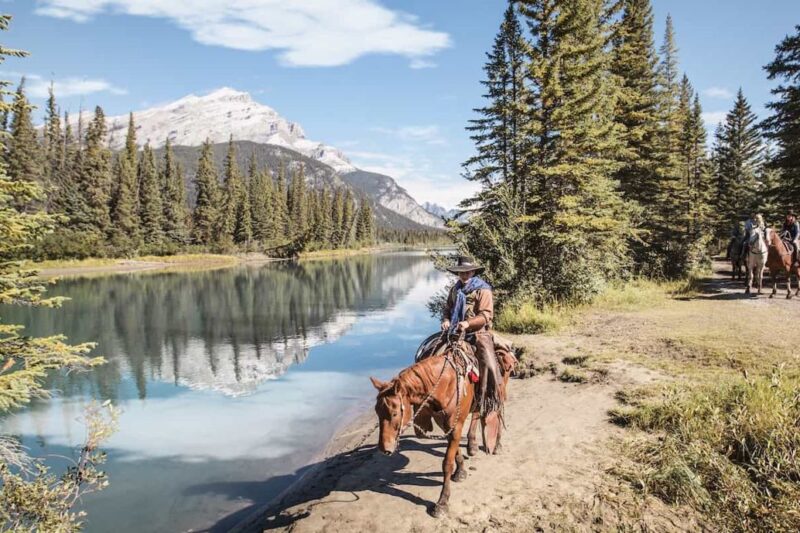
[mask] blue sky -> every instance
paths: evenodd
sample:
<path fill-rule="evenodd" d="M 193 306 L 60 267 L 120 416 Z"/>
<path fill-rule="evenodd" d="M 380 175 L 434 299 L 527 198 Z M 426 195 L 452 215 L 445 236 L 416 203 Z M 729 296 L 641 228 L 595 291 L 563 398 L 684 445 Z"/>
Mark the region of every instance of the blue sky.
<path fill-rule="evenodd" d="M 15 80 L 20 72 L 28 75 L 31 98 L 40 105 L 50 79 L 55 80 L 60 105 L 71 112 L 101 104 L 108 114 L 120 114 L 226 86 L 244 90 L 303 127 L 309 138 L 342 148 L 358 166 L 391 174 L 419 201 L 434 201 L 450 207 L 472 190 L 472 184 L 460 178 L 461 164 L 473 151 L 464 127 L 480 103 L 482 66 L 506 5 L 502 0 L 60 0 L 1 0 L 3 9 L 16 17 L 2 44 L 31 51 L 27 60 L 10 59 L 1 67 L 2 77 Z M 673 14 L 681 66 L 699 92 L 710 128 L 728 109 L 739 86 L 762 117 L 771 86 L 761 69 L 773 56 L 774 46 L 800 22 L 799 0 L 654 0 L 657 43 L 661 40 L 666 14 Z"/>

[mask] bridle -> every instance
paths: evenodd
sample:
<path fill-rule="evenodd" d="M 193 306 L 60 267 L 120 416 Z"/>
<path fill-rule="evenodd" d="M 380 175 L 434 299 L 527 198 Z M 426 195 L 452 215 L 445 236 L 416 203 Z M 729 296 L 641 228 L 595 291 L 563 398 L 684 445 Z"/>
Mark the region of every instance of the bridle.
<path fill-rule="evenodd" d="M 465 376 L 461 376 L 460 365 L 452 359 L 453 354 L 460 359 L 466 374 L 466 357 L 460 345 L 464 341 L 465 332 L 461 332 L 456 338 L 447 337 L 448 348 L 443 355 L 444 359 L 441 370 L 437 379 L 433 386 L 406 423 L 406 397 L 398 390 L 396 395 L 400 401 L 400 424 L 392 453 L 399 447 L 401 434 L 412 424 L 419 432 L 428 433 L 425 429 L 417 425 L 415 421 L 422 409 L 433 396 L 441 380 L 448 365 L 452 367 L 456 376 L 456 405 L 455 420 L 450 429 L 438 438 L 445 439 L 454 431 L 457 426 L 460 415 L 461 387 Z M 408 400 L 409 406 L 411 406 L 410 400 Z"/>

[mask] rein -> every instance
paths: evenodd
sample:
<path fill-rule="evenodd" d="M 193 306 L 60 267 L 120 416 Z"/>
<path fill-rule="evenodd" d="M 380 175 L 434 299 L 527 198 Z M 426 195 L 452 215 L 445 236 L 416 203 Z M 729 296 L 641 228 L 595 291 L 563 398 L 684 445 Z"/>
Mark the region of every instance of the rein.
<path fill-rule="evenodd" d="M 457 427 L 460 416 L 460 400 L 462 380 L 466 378 L 459 371 L 459 365 L 451 359 L 451 355 L 456 354 L 463 361 L 466 369 L 465 355 L 459 346 L 464 339 L 464 331 L 454 340 L 448 340 L 449 351 L 445 353 L 441 371 L 435 383 L 408 421 L 402 425 L 398 431 L 395 449 L 399 446 L 400 440 L 399 438 L 403 431 L 413 424 L 416 429 L 422 433 L 427 434 L 427 431 L 416 424 L 415 420 L 421 410 L 432 397 L 443 377 L 445 370 L 449 364 L 454 370 L 456 377 L 456 405 L 455 420 L 449 431 L 435 438 L 446 439 Z M 405 417 L 405 398 L 398 392 L 400 398 L 401 424 Z"/>

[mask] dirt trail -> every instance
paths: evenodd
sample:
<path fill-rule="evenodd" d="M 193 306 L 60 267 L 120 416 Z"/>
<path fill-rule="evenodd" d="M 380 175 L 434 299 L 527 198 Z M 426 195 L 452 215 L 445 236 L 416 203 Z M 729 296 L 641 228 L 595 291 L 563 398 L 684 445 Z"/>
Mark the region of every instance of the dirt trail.
<path fill-rule="evenodd" d="M 718 326 L 735 331 L 748 308 L 763 314 L 795 314 L 800 302 L 779 297 L 745 296 L 743 283 L 730 281 L 728 265 L 717 262 L 714 276 L 702 282 L 700 294 L 628 312 L 595 311 L 560 335 L 514 336 L 515 344 L 526 348 L 529 379 L 512 379 L 506 411 L 507 426 L 503 455 L 491 457 L 482 453 L 467 460 L 469 478 L 453 485 L 449 516 L 435 520 L 427 512 L 439 496 L 444 441 L 418 439 L 408 430 L 398 453 L 389 458 L 375 452 L 376 434 L 374 413 L 367 413 L 334 441 L 323 460 L 275 502 L 240 526 L 241 531 L 530 531 L 606 531 L 611 530 L 666 531 L 703 530 L 702 521 L 689 509 L 666 505 L 652 497 L 640 495 L 608 471 L 622 457 L 621 442 L 632 435 L 608 422 L 608 410 L 618 404 L 614 394 L 622 389 L 671 378 L 657 369 L 659 360 L 679 362 L 696 354 L 685 350 Z M 582 375 L 588 383 L 565 383 L 558 378 L 566 368 Z"/>
<path fill-rule="evenodd" d="M 441 463 L 445 445 L 443 441 L 416 438 L 408 431 L 399 452 L 389 458 L 374 452 L 377 438 L 373 414 L 366 415 L 343 433 L 328 453 L 332 455 L 257 518 L 241 525 L 241 531 L 283 530 L 290 531 L 541 531 L 605 529 L 606 524 L 636 524 L 643 518 L 620 508 L 612 501 L 618 489 L 605 472 L 615 459 L 609 440 L 623 431 L 608 423 L 607 411 L 617 403 L 613 396 L 620 383 L 645 383 L 659 376 L 637 367 L 614 364 L 605 382 L 580 385 L 562 383 L 549 373 L 524 380 L 513 380 L 510 389 L 511 398 L 506 407 L 507 428 L 502 455 L 491 457 L 482 453 L 466 461 L 470 476 L 464 482 L 453 485 L 449 516 L 435 520 L 427 512 L 441 489 Z M 663 531 L 682 521 L 669 509 L 665 518 L 651 512 L 647 519 L 650 524 L 664 523 Z M 556 361 L 561 358 L 553 348 L 559 343 L 541 346 L 539 361 Z"/>

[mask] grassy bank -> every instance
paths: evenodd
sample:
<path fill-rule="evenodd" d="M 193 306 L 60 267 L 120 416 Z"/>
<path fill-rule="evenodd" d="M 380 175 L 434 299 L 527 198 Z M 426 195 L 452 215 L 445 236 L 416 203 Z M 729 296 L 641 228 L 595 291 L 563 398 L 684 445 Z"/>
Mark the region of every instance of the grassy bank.
<path fill-rule="evenodd" d="M 589 304 L 575 305 L 556 303 L 537 304 L 534 300 L 522 298 L 517 299 L 504 306 L 498 314 L 496 320 L 497 329 L 511 333 L 521 334 L 554 333 L 571 324 L 587 313 L 598 310 L 618 312 L 634 312 L 645 308 L 663 304 L 675 296 L 687 296 L 695 289 L 693 280 L 675 281 L 655 281 L 643 279 L 638 279 L 625 283 L 620 283 L 610 286 Z"/>
<path fill-rule="evenodd" d="M 550 370 L 561 381 L 577 383 L 594 382 L 615 365 L 636 365 L 660 377 L 651 385 L 622 388 L 618 394 L 620 405 L 609 413 L 610 421 L 628 429 L 617 464 L 610 471 L 645 496 L 654 496 L 671 505 L 690 505 L 717 531 L 800 531 L 800 358 L 795 354 L 800 338 L 796 325 L 800 302 L 765 298 L 743 298 L 742 287 L 717 279 L 678 283 L 638 282 L 611 288 L 589 305 L 576 307 L 556 306 L 539 308 L 523 301 L 500 312 L 497 328 L 546 332 L 538 346 L 556 346 L 564 356 Z"/>

